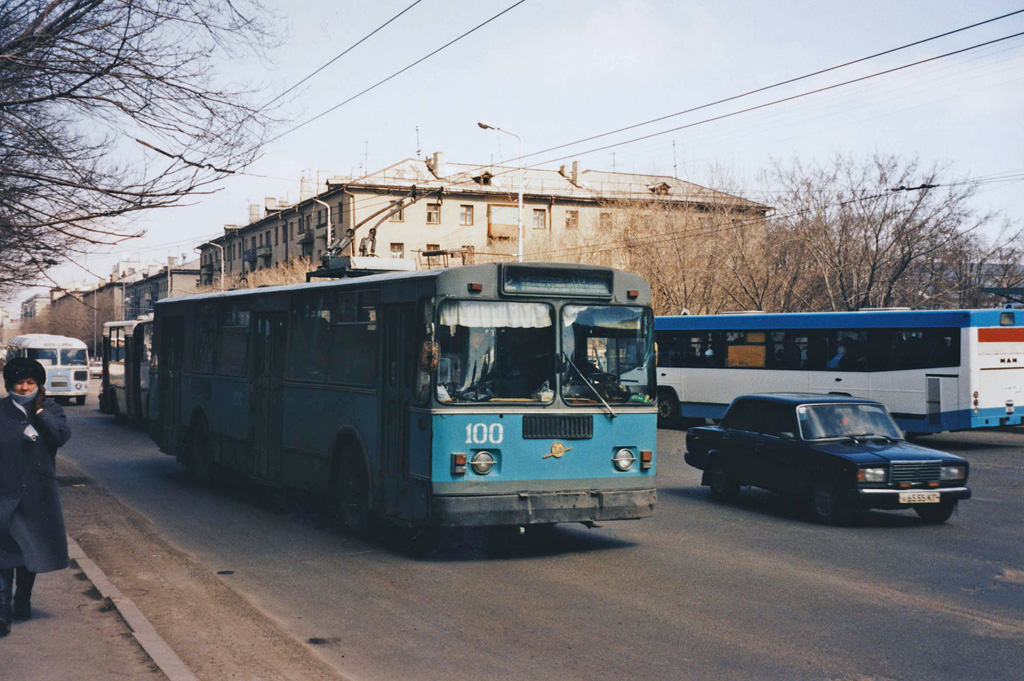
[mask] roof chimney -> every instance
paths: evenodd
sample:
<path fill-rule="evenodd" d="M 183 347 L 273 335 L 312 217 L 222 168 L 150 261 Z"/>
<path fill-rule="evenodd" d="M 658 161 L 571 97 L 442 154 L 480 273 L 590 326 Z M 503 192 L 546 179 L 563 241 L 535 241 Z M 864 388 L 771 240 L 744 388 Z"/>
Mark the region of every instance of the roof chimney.
<path fill-rule="evenodd" d="M 261 212 L 261 208 L 259 204 L 254 203 L 249 205 L 249 225 L 259 221 L 262 216 Z"/>
<path fill-rule="evenodd" d="M 302 177 L 300 183 L 300 196 L 299 198 L 300 202 L 308 200 L 316 195 L 316 181 L 312 178 Z"/>
<path fill-rule="evenodd" d="M 571 182 L 575 185 L 579 186 L 579 162 L 574 160 L 572 164 L 571 175 Z"/>
<path fill-rule="evenodd" d="M 426 161 L 427 166 L 438 179 L 443 179 L 447 174 L 444 159 L 444 152 L 436 151 L 431 158 Z"/>

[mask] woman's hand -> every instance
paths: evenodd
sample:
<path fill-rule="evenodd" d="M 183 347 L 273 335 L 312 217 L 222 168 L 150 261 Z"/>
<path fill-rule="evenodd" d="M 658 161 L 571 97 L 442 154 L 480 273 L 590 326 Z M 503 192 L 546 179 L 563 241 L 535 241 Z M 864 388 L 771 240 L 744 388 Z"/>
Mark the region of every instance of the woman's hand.
<path fill-rule="evenodd" d="M 33 405 L 34 409 L 34 414 L 37 415 L 43 411 L 43 407 L 45 399 L 45 388 L 41 384 L 38 388 L 38 393 Z"/>

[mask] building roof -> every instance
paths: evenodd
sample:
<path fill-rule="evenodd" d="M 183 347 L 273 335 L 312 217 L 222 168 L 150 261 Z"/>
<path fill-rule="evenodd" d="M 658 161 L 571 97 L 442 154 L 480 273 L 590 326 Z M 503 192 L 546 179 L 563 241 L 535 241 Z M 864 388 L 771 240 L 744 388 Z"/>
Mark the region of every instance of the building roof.
<path fill-rule="evenodd" d="M 523 170 L 523 194 L 591 201 L 660 199 L 673 202 L 727 205 L 732 208 L 768 211 L 769 207 L 734 195 L 714 190 L 669 176 L 619 173 L 593 170 L 578 171 L 574 182 L 572 168 L 565 166 L 558 170 L 527 168 Z M 518 192 L 519 167 L 513 166 L 480 165 L 440 162 L 408 158 L 381 170 L 358 178 L 339 177 L 328 180 L 328 186 L 366 187 L 404 189 L 414 186 L 425 191 L 441 190 L 504 195 Z"/>

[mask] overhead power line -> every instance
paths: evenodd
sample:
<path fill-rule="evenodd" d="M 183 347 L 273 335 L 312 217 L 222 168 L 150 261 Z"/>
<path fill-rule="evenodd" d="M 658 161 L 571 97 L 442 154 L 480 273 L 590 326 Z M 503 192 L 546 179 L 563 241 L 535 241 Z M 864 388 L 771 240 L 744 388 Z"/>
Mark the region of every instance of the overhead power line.
<path fill-rule="evenodd" d="M 525 2 L 527 0 L 519 0 L 512 5 L 426 55 L 334 106 L 291 128 L 267 141 L 268 145 L 296 131 L 355 100 L 427 60 L 499 18 Z"/>
<path fill-rule="evenodd" d="M 1024 31 L 1013 34 L 942 54 L 864 76 L 807 91 L 743 109 L 715 116 L 698 121 L 623 141 L 589 149 L 566 156 L 551 159 L 528 166 L 534 168 L 578 156 L 586 155 L 631 144 L 686 129 L 770 107 L 868 80 L 917 66 L 985 47 L 1018 37 L 1024 36 Z"/>
<path fill-rule="evenodd" d="M 325 69 L 340 59 L 367 40 L 388 26 L 424 0 L 415 0 L 414 2 L 353 44 L 318 68 L 285 90 L 268 101 L 259 108 L 265 108 L 274 102 L 280 99 L 323 71 Z"/>
<path fill-rule="evenodd" d="M 528 158 L 624 132 L 673 118 L 760 93 L 884 56 L 1004 19 L 1024 13 L 1022 9 L 965 26 L 863 57 L 782 81 L 694 107 L 609 131 L 561 144 L 528 154 L 524 154 L 522 158 Z"/>

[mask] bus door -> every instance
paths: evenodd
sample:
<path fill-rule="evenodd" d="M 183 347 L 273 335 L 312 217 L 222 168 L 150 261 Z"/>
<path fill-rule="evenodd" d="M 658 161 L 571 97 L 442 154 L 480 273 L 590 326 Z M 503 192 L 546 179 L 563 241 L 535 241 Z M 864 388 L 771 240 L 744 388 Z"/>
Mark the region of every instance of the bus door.
<path fill-rule="evenodd" d="M 282 482 L 281 449 L 281 432 L 283 384 L 287 321 L 286 312 L 254 313 L 254 325 L 250 381 L 250 423 L 253 436 L 252 445 L 255 461 L 253 477 L 264 482 L 276 484 Z"/>
<path fill-rule="evenodd" d="M 400 512 L 411 502 L 406 499 L 409 463 L 408 428 L 412 390 L 406 377 L 417 361 L 417 355 L 414 351 L 416 307 L 413 303 L 385 307 L 384 316 L 384 372 L 381 396 L 380 440 L 381 444 L 378 471 L 381 481 L 380 493 L 384 512 L 391 515 L 404 515 Z"/>

